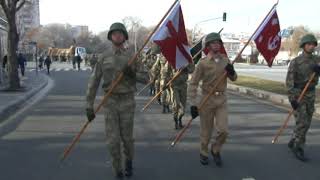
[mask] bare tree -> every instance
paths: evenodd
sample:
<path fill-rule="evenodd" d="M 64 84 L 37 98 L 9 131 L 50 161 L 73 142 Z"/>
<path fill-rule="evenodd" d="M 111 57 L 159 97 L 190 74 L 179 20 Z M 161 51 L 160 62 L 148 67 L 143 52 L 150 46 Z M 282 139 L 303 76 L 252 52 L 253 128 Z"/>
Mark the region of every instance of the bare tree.
<path fill-rule="evenodd" d="M 15 90 L 20 88 L 20 81 L 18 73 L 18 66 L 17 55 L 16 53 L 18 48 L 19 36 L 17 27 L 16 22 L 16 13 L 22 8 L 26 1 L 24 0 L 0 0 L 0 4 L 6 16 L 8 23 L 8 53 L 7 58 L 8 56 L 9 77 L 9 89 L 11 90 Z"/>
<path fill-rule="evenodd" d="M 303 36 L 309 32 L 310 31 L 303 26 L 293 27 L 293 34 L 288 38 L 283 41 L 281 49 L 282 50 L 288 51 L 290 56 L 296 56 L 300 50 L 299 43 L 302 37 Z"/>
<path fill-rule="evenodd" d="M 128 29 L 129 37 L 132 37 L 130 38 L 129 39 L 129 44 L 133 44 L 135 48 L 135 51 L 137 51 L 138 46 L 137 43 L 138 36 L 137 38 L 137 33 L 141 26 L 142 20 L 137 17 L 127 16 L 122 20 L 127 29 Z"/>

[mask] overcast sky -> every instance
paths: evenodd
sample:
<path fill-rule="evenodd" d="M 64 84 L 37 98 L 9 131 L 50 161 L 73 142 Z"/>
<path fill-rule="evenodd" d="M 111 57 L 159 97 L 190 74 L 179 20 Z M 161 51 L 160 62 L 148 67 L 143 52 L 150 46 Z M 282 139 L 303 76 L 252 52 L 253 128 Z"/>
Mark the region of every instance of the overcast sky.
<path fill-rule="evenodd" d="M 96 33 L 108 29 L 113 22 L 120 21 L 126 16 L 132 16 L 139 17 L 142 21 L 142 25 L 149 26 L 157 24 L 158 22 L 173 2 L 173 0 L 40 0 L 40 17 L 42 26 L 49 23 L 68 23 L 74 25 L 88 25 L 90 30 Z M 199 22 L 208 19 L 222 16 L 223 12 L 227 12 L 227 22 L 222 22 L 222 20 L 217 20 L 199 24 L 199 27 L 206 33 L 217 31 L 223 27 L 225 32 L 232 32 L 236 33 L 245 32 L 253 32 L 276 1 L 277 0 L 182 0 L 181 3 L 186 26 L 191 29 Z M 285 28 L 289 26 L 302 25 L 308 26 L 313 31 L 320 31 L 320 24 L 317 20 L 319 16 L 320 0 L 280 0 L 277 10 L 280 21 L 281 29 Z"/>

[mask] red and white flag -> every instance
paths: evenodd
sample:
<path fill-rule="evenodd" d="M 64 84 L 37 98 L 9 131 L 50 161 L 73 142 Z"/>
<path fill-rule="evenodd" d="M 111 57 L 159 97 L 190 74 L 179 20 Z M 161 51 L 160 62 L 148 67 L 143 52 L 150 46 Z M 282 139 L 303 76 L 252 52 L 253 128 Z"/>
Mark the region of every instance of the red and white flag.
<path fill-rule="evenodd" d="M 279 20 L 276 9 L 275 7 L 259 28 L 256 34 L 255 34 L 253 38 L 256 44 L 257 48 L 267 62 L 269 67 L 271 67 L 274 59 L 278 53 L 280 49 L 281 43 L 281 37 Z"/>
<path fill-rule="evenodd" d="M 152 37 L 152 41 L 158 45 L 159 45 L 162 53 L 170 65 L 176 69 L 179 69 L 189 64 L 189 63 L 193 63 L 191 55 L 186 32 L 185 27 L 183 15 L 181 7 L 180 2 L 177 3 L 170 13 Z"/>

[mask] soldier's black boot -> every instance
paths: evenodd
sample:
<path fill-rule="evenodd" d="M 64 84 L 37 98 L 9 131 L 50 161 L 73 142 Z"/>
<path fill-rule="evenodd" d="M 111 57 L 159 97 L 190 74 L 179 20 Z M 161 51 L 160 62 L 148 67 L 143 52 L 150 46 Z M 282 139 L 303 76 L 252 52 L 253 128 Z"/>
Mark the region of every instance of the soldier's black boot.
<path fill-rule="evenodd" d="M 215 163 L 218 167 L 222 167 L 222 161 L 221 156 L 219 152 L 215 153 L 212 151 L 211 152 L 211 153 L 213 157 L 213 159 Z"/>
<path fill-rule="evenodd" d="M 165 114 L 166 112 L 166 105 L 163 105 L 163 108 L 162 113 Z"/>
<path fill-rule="evenodd" d="M 168 113 L 172 113 L 172 112 L 168 104 L 167 107 L 166 105 L 167 111 Z"/>
<path fill-rule="evenodd" d="M 294 146 L 295 139 L 293 138 L 289 141 L 288 146 L 288 148 L 292 150 L 293 150 Z"/>
<path fill-rule="evenodd" d="M 126 160 L 125 165 L 125 176 L 127 177 L 131 177 L 133 175 L 133 171 L 132 160 Z"/>
<path fill-rule="evenodd" d="M 178 118 L 179 124 L 179 128 L 182 129 L 184 127 L 182 123 L 182 117 L 184 116 L 179 116 L 179 120 Z"/>
<path fill-rule="evenodd" d="M 200 163 L 203 165 L 208 165 L 209 163 L 208 157 L 201 154 L 200 155 Z"/>
<path fill-rule="evenodd" d="M 297 159 L 303 162 L 309 161 L 307 160 L 309 159 L 305 157 L 304 150 L 303 149 L 299 147 L 295 147 L 293 151 L 294 154 Z"/>
<path fill-rule="evenodd" d="M 161 104 L 161 100 L 162 99 L 158 98 L 158 104 L 161 105 L 162 103 Z"/>
<path fill-rule="evenodd" d="M 178 118 L 175 114 L 174 117 L 175 128 L 177 131 L 178 128 Z"/>
<path fill-rule="evenodd" d="M 120 171 L 116 173 L 116 178 L 119 179 L 123 179 L 124 175 L 123 177 L 123 173 L 124 172 Z"/>

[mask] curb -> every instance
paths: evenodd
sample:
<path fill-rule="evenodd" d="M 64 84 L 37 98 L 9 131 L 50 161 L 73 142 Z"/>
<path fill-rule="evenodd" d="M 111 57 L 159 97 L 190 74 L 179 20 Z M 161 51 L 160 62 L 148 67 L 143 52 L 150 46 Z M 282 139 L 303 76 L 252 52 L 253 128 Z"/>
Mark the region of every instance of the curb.
<path fill-rule="evenodd" d="M 263 100 L 268 101 L 277 105 L 279 105 L 287 108 L 291 108 L 291 105 L 286 95 L 282 95 L 266 91 L 240 86 L 228 83 L 227 88 L 232 91 L 240 94 L 249 96 L 257 98 Z M 316 104 L 315 105 L 315 109 L 316 109 L 314 114 L 316 117 L 320 117 L 320 105 Z"/>
<path fill-rule="evenodd" d="M 17 111 L 17 109 L 21 108 L 27 101 L 37 93 L 42 90 L 42 89 L 48 85 L 48 77 L 45 75 L 40 75 L 43 76 L 45 80 L 44 81 L 43 83 L 35 88 L 34 88 L 21 97 L 17 98 L 18 99 L 10 103 L 4 108 L 0 110 L 0 117 L 2 117 L 5 119 L 12 115 L 13 113 Z M 2 122 L 0 122 L 1 125 L 5 120 Z"/>

